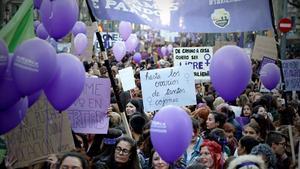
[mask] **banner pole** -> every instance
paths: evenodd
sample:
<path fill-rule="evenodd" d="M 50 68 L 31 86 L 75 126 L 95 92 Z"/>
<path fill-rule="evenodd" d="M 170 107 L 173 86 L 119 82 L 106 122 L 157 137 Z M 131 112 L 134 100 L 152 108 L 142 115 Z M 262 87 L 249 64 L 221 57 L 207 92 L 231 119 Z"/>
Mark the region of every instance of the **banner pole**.
<path fill-rule="evenodd" d="M 107 55 L 107 54 L 104 47 L 102 38 L 100 32 L 98 30 L 98 24 L 94 24 L 97 25 L 97 29 L 96 34 L 98 42 L 100 46 L 101 54 L 104 58 L 104 65 L 106 66 L 111 83 L 116 98 L 117 104 L 119 108 L 120 112 L 123 112 L 123 108 L 121 102 L 120 103 L 119 91 L 116 85 L 113 77 L 112 72 Z M 86 2 L 91 19 L 93 23 L 97 23 L 97 21 L 93 14 L 89 5 L 88 0 L 86 0 Z"/>
<path fill-rule="evenodd" d="M 279 45 L 279 39 L 278 34 L 275 23 L 275 19 L 273 7 L 273 3 L 272 0 L 269 0 L 269 5 L 271 17 L 272 25 L 275 37 L 276 44 L 277 50 L 279 61 L 280 62 L 278 62 L 281 74 L 281 79 L 282 83 L 286 82 L 284 81 L 284 77 L 282 65 L 282 60 L 286 59 L 285 58 L 284 53 L 281 52 L 281 49 Z M 283 95 L 282 93 L 284 100 L 285 98 L 285 108 L 287 108 L 287 97 L 285 91 L 285 85 L 286 84 L 282 85 Z M 283 0 L 286 1 L 283 3 L 287 3 L 286 2 L 287 0 Z M 286 9 L 286 4 L 285 5 L 284 9 L 285 7 Z"/>

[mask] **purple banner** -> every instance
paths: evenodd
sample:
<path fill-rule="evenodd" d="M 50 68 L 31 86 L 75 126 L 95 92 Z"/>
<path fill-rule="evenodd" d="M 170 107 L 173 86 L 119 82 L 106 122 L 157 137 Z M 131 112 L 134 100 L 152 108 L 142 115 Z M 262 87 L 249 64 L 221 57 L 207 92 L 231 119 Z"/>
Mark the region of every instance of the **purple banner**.
<path fill-rule="evenodd" d="M 88 0 L 88 5 L 91 7 L 93 15 L 100 20 L 114 20 L 127 21 L 135 23 L 148 25 L 157 29 L 164 29 L 177 32 L 197 32 L 206 33 L 229 32 L 240 32 L 264 30 L 272 29 L 271 18 L 269 4 L 269 0 L 162 0 Z"/>
<path fill-rule="evenodd" d="M 102 134 L 106 134 L 108 129 L 109 119 L 106 114 L 110 103 L 110 80 L 107 78 L 87 78 L 85 82 L 85 86 L 83 91 L 78 99 L 73 103 L 67 111 L 70 119 L 73 131 L 77 133 L 85 133 Z"/>

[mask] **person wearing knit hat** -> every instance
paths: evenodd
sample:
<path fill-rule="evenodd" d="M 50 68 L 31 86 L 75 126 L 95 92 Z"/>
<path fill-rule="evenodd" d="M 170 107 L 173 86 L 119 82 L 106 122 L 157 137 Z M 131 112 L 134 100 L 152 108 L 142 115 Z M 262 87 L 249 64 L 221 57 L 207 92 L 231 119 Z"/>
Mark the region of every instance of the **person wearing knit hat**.
<path fill-rule="evenodd" d="M 260 156 L 250 155 L 243 155 L 236 158 L 229 163 L 229 165 L 228 169 L 266 169 L 266 168 L 265 164 L 263 160 Z"/>
<path fill-rule="evenodd" d="M 275 155 L 272 151 L 272 150 L 269 145 L 265 144 L 260 144 L 252 148 L 251 153 L 249 154 L 254 155 L 260 155 L 264 161 L 267 166 L 268 169 L 274 169 L 276 168 L 276 164 L 277 160 Z"/>

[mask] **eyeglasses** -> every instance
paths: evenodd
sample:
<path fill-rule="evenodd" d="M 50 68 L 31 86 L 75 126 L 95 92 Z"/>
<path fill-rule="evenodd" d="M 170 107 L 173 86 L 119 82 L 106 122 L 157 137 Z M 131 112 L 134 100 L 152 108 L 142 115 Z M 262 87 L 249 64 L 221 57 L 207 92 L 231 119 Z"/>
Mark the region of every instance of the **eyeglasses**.
<path fill-rule="evenodd" d="M 275 143 L 278 145 L 283 145 L 281 146 L 286 147 L 286 142 L 282 142 L 280 143 Z"/>
<path fill-rule="evenodd" d="M 130 151 L 130 150 L 120 148 L 122 147 L 117 146 L 115 150 L 115 152 L 119 153 L 123 152 L 121 153 L 126 156 L 127 155 L 129 155 Z"/>

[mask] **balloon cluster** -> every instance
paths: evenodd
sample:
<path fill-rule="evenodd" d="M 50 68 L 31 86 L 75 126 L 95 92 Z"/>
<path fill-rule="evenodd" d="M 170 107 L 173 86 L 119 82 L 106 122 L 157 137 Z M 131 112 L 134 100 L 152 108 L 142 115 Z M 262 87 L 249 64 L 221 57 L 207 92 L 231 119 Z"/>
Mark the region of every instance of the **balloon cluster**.
<path fill-rule="evenodd" d="M 173 49 L 173 48 L 172 44 L 167 45 L 169 46 L 163 46 L 159 49 L 161 50 L 159 51 L 162 57 L 165 57 L 172 53 Z"/>
<path fill-rule="evenodd" d="M 133 52 L 137 47 L 139 43 L 138 37 L 134 34 L 132 34 L 132 29 L 131 24 L 130 22 L 122 21 L 121 21 L 119 25 L 119 29 L 120 37 L 121 37 L 123 41 L 118 41 L 113 45 L 112 50 L 115 57 L 115 58 L 118 62 L 122 60 L 122 59 L 126 54 L 126 52 Z M 133 58 L 136 63 L 139 63 L 141 60 L 141 56 L 142 55 L 138 54 Z"/>
<path fill-rule="evenodd" d="M 59 111 L 67 109 L 79 96 L 84 88 L 85 78 L 85 71 L 83 65 L 78 58 L 71 54 L 65 53 L 57 54 L 53 46 L 46 39 L 52 38 L 56 40 L 62 38 L 71 31 L 75 37 L 74 42 L 76 54 L 82 54 L 87 45 L 86 28 L 85 24 L 81 22 L 76 22 L 78 14 L 78 7 L 76 1 L 72 0 L 34 0 L 34 7 L 40 11 L 41 22 L 35 20 L 34 25 L 37 38 L 30 39 L 25 41 L 17 47 L 11 57 L 8 52 L 7 46 L 4 41 L 0 40 L 0 135 L 5 133 L 17 126 L 25 116 L 27 110 L 39 97 L 43 91 L 54 108 Z"/>

